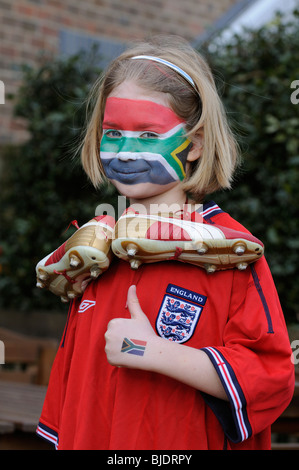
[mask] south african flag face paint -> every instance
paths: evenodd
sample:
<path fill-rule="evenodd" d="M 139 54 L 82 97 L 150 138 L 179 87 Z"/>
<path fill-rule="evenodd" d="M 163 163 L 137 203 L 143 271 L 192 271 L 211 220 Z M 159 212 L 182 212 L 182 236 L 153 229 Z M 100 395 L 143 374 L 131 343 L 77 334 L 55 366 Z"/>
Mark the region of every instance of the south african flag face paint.
<path fill-rule="evenodd" d="M 185 136 L 184 122 L 169 108 L 151 101 L 126 99 L 122 98 L 109 97 L 106 104 L 103 126 L 103 135 L 100 148 L 100 155 L 107 178 L 126 184 L 132 185 L 140 183 L 151 183 L 163 185 L 184 179 L 187 155 L 193 144 Z"/>

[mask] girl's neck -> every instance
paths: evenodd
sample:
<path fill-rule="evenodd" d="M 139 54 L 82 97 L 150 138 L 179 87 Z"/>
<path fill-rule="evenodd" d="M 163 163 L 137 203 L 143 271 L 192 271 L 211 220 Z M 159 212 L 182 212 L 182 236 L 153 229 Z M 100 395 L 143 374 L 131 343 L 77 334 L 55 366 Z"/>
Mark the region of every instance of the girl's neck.
<path fill-rule="evenodd" d="M 174 212 L 182 209 L 187 202 L 187 197 L 185 193 L 182 189 L 181 185 L 178 185 L 161 194 L 156 195 L 141 199 L 130 198 L 130 207 L 136 210 L 141 213 L 153 214 L 159 212 Z"/>

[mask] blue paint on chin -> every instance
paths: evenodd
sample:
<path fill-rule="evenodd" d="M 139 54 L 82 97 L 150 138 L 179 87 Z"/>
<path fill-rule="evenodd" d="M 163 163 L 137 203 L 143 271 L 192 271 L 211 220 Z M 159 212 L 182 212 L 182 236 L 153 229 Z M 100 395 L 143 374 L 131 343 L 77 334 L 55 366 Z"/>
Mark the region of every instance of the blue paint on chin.
<path fill-rule="evenodd" d="M 165 185 L 176 181 L 158 161 L 147 161 L 140 159 L 133 161 L 122 161 L 116 158 L 107 160 L 103 159 L 102 162 L 107 179 L 112 179 L 124 184 L 132 185 L 142 183 L 149 183 Z"/>

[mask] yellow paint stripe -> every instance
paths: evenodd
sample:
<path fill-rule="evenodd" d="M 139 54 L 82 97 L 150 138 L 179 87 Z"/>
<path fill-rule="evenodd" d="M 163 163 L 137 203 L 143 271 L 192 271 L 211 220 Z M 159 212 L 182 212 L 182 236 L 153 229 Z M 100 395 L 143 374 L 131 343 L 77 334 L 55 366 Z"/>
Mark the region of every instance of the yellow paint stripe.
<path fill-rule="evenodd" d="M 177 154 L 186 149 L 191 142 L 190 140 L 186 139 L 184 143 L 182 144 L 171 153 L 172 158 L 173 157 L 180 167 L 183 175 L 185 177 L 186 175 L 182 163 L 177 156 Z"/>

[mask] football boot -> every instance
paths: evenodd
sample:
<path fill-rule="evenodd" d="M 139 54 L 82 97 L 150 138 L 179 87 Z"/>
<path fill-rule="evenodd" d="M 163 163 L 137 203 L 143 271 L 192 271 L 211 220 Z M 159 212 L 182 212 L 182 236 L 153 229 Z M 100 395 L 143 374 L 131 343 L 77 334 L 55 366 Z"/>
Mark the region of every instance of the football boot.
<path fill-rule="evenodd" d="M 108 269 L 112 256 L 111 245 L 115 223 L 114 217 L 106 215 L 95 217 L 81 227 L 66 241 L 57 249 L 45 257 L 36 265 L 37 287 L 47 289 L 56 295 L 60 296 L 62 301 L 66 302 L 77 297 L 81 296 L 86 286 L 90 280 L 95 279 L 103 272 Z"/>
<path fill-rule="evenodd" d="M 250 234 L 217 225 L 204 223 L 201 215 L 196 212 L 192 213 L 187 220 L 174 214 L 140 214 L 129 207 L 116 223 L 114 238 L 112 242 L 112 249 L 115 255 L 122 259 L 129 261 L 132 269 L 137 269 L 143 263 L 150 263 L 168 260 L 175 260 L 200 266 L 210 273 L 220 270 L 235 268 L 245 270 L 249 264 L 257 260 L 263 255 L 264 247 L 262 242 Z"/>

